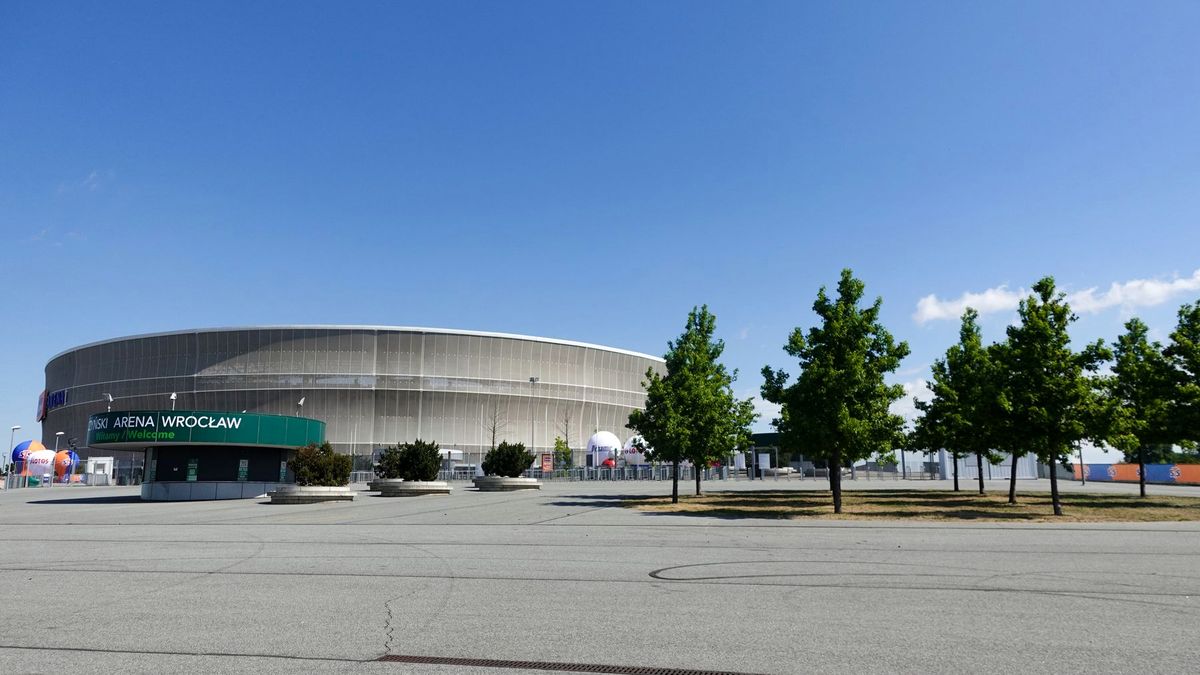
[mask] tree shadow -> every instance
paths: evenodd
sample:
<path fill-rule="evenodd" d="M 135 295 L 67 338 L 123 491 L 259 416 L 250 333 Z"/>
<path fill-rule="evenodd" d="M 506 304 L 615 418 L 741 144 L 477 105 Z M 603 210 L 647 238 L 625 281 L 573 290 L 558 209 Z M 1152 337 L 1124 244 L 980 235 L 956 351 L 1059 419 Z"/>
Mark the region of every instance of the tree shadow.
<path fill-rule="evenodd" d="M 816 509 L 797 509 L 785 511 L 767 511 L 750 509 L 726 508 L 714 507 L 710 509 L 702 509 L 683 511 L 645 511 L 644 514 L 650 516 L 675 516 L 708 517 L 732 520 L 758 519 L 765 520 L 787 520 L 795 516 L 818 516 L 823 515 L 823 511 Z"/>
<path fill-rule="evenodd" d="M 69 505 L 73 504 L 90 505 L 144 503 L 139 495 L 123 495 L 119 496 L 85 497 L 74 498 L 54 499 L 41 500 L 26 502 L 32 505 Z"/>
<path fill-rule="evenodd" d="M 830 491 L 806 491 L 774 490 L 710 493 L 698 498 L 691 496 L 681 498 L 679 506 L 669 504 L 661 497 L 639 496 L 623 503 L 653 515 L 693 516 L 732 519 L 765 519 L 774 520 L 806 517 L 871 520 L 875 519 L 914 520 L 1032 522 L 1052 517 L 1051 496 L 1044 494 L 1023 494 L 1016 505 L 1007 504 L 1006 493 L 990 492 L 980 495 L 976 492 L 887 489 L 867 491 L 845 491 L 844 496 L 844 513 L 840 516 L 833 516 Z M 1067 514 L 1103 520 L 1200 520 L 1200 499 L 1155 498 L 1144 499 L 1133 495 L 1067 494 L 1059 498 Z"/>
<path fill-rule="evenodd" d="M 633 497 L 610 497 L 598 498 L 578 498 L 572 501 L 566 500 L 561 500 L 549 502 L 551 506 L 594 508 L 624 506 L 637 498 Z"/>
<path fill-rule="evenodd" d="M 899 510 L 877 510 L 858 513 L 851 511 L 846 515 L 860 515 L 866 517 L 884 519 L 909 520 L 950 519 L 963 520 L 1034 520 L 1050 516 L 1052 512 L 1040 513 L 1022 513 L 963 508 L 953 508 L 936 511 L 928 511 L 918 512 Z"/>

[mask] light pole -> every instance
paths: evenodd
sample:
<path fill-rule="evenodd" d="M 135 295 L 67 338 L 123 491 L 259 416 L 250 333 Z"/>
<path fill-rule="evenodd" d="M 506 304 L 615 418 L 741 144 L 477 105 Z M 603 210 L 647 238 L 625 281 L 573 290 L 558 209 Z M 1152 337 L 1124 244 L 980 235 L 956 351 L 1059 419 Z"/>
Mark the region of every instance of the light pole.
<path fill-rule="evenodd" d="M 55 435 L 55 452 L 57 453 L 59 446 L 59 441 L 62 435 L 63 436 L 65 432 L 61 431 L 57 431 Z"/>
<path fill-rule="evenodd" d="M 9 449 L 6 453 L 4 459 L 4 465 L 6 468 L 6 475 L 7 473 L 7 469 L 11 464 L 11 455 L 14 445 L 15 431 L 23 428 L 19 425 L 12 425 L 10 433 L 10 442 Z"/>
<path fill-rule="evenodd" d="M 297 403 L 297 409 L 296 416 L 299 417 L 306 399 L 306 397 L 301 397 Z"/>
<path fill-rule="evenodd" d="M 109 393 L 103 393 L 102 396 L 107 400 L 106 412 L 111 412 L 111 406 L 114 400 L 113 394 Z"/>
<path fill-rule="evenodd" d="M 169 396 L 171 402 L 173 412 L 176 408 L 177 393 L 173 392 Z"/>
<path fill-rule="evenodd" d="M 530 386 L 531 407 L 530 411 L 531 417 L 531 436 L 530 453 L 534 452 L 535 438 L 535 416 L 533 411 L 534 407 L 534 386 L 539 382 L 539 378 L 533 375 L 529 380 L 531 387 Z"/>

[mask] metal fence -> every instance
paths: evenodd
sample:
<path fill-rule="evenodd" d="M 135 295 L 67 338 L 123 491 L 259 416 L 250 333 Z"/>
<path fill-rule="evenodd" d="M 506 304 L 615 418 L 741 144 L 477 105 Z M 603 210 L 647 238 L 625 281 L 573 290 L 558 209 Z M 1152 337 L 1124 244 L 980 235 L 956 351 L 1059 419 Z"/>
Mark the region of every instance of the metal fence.
<path fill-rule="evenodd" d="M 673 468 L 669 465 L 642 465 L 615 468 L 603 467 L 579 467 L 542 472 L 540 469 L 531 469 L 524 472 L 521 476 L 550 481 L 656 481 L 671 480 Z M 447 481 L 470 481 L 477 475 L 473 465 L 440 470 L 436 480 Z M 727 469 L 719 468 L 702 469 L 701 476 L 702 480 L 725 480 L 733 477 Z M 351 483 L 365 483 L 376 479 L 374 471 L 354 471 L 351 475 Z M 690 481 L 695 479 L 694 466 L 680 466 L 679 471 L 679 481 Z"/>
<path fill-rule="evenodd" d="M 45 488 L 61 489 L 77 486 L 103 486 L 115 484 L 111 476 L 103 473 L 93 474 L 80 473 L 73 475 L 71 483 L 63 482 L 56 482 L 46 477 L 10 473 L 4 477 L 3 484 L 4 489 Z"/>

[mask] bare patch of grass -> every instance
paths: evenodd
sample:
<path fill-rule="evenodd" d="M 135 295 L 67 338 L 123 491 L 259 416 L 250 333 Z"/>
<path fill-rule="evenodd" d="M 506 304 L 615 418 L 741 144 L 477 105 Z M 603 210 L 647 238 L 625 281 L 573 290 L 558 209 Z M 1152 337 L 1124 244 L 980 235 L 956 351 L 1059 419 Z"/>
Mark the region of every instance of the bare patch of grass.
<path fill-rule="evenodd" d="M 1054 518 L 1050 495 L 1018 494 L 1018 505 L 1007 504 L 1007 493 L 988 493 L 916 490 L 843 491 L 843 514 L 834 515 L 830 491 L 765 491 L 750 492 L 716 492 L 697 497 L 681 497 L 679 504 L 671 504 L 668 497 L 630 500 L 625 505 L 647 512 L 729 518 L 874 520 L 878 519 L 1016 522 L 1136 522 L 1200 520 L 1200 497 L 1152 496 L 1144 498 L 1127 495 L 1066 493 L 1060 496 L 1065 516 Z"/>

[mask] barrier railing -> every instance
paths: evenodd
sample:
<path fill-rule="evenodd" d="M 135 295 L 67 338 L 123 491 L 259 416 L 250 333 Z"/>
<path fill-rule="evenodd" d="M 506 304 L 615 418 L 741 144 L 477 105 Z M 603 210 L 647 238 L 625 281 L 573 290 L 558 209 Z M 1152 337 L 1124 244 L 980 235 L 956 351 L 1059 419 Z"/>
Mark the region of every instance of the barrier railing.
<path fill-rule="evenodd" d="M 671 480 L 671 466 L 640 465 L 624 467 L 578 467 L 543 472 L 539 469 L 531 469 L 524 472 L 521 476 L 550 481 L 624 481 Z M 437 480 L 448 481 L 471 481 L 475 476 L 473 468 L 439 470 Z M 728 471 L 718 468 L 702 469 L 702 480 L 724 480 L 729 478 Z M 374 480 L 375 474 L 371 471 L 354 471 L 351 477 L 351 483 L 365 483 Z M 679 472 L 680 481 L 695 480 L 694 467 L 681 466 Z"/>

